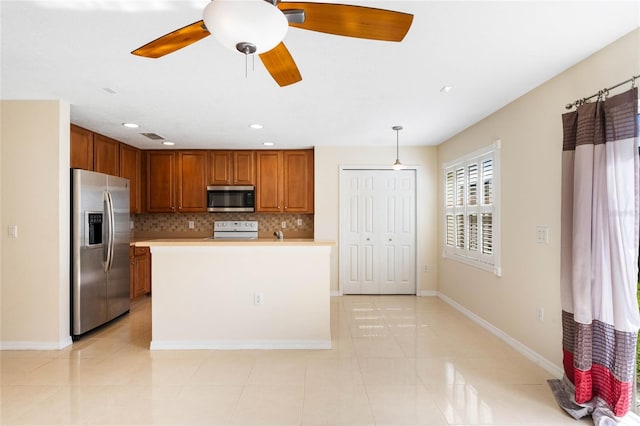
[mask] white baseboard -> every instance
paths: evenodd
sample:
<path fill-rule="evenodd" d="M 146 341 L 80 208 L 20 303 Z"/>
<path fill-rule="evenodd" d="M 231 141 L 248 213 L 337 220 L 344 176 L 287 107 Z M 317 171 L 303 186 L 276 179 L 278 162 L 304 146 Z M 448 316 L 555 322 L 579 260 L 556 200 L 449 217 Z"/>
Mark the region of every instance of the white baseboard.
<path fill-rule="evenodd" d="M 59 350 L 71 345 L 73 342 L 70 336 L 65 338 L 58 342 L 50 342 L 28 341 L 4 341 L 0 342 L 0 350 Z"/>
<path fill-rule="evenodd" d="M 292 340 L 290 341 L 152 341 L 150 345 L 150 350 L 247 350 L 251 349 L 266 350 L 279 350 L 292 349 L 296 350 L 323 349 L 331 349 L 331 340 L 305 341 Z"/>
<path fill-rule="evenodd" d="M 445 302 L 485 329 L 493 334 L 530 360 L 534 362 L 557 378 L 561 378 L 564 374 L 563 369 L 507 334 L 490 323 L 464 307 L 447 296 L 438 292 L 438 297 Z"/>
<path fill-rule="evenodd" d="M 437 297 L 439 293 L 437 291 L 433 290 L 421 290 L 415 295 L 422 297 Z"/>

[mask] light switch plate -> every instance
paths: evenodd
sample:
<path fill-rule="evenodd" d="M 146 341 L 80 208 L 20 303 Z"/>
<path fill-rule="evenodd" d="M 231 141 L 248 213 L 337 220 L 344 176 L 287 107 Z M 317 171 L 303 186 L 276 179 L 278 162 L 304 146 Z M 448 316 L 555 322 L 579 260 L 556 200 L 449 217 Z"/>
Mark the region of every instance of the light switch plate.
<path fill-rule="evenodd" d="M 8 228 L 8 234 L 9 238 L 12 238 L 17 239 L 18 237 L 18 226 L 16 225 L 9 225 Z"/>
<path fill-rule="evenodd" d="M 543 244 L 548 244 L 549 242 L 549 227 L 547 226 L 536 226 L 536 243 Z"/>

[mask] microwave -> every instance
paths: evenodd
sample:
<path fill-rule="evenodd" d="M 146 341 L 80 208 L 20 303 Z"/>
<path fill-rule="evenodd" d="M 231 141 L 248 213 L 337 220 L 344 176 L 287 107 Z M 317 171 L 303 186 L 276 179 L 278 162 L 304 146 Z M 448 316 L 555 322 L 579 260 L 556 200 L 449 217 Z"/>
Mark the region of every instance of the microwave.
<path fill-rule="evenodd" d="M 255 187 L 251 185 L 245 186 L 207 186 L 207 212 L 255 212 Z"/>

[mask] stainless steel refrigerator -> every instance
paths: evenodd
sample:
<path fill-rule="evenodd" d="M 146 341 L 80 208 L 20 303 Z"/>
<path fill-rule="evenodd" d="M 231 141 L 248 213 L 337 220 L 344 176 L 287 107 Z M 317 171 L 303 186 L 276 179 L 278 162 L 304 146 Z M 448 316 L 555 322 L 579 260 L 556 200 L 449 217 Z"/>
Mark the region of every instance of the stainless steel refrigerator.
<path fill-rule="evenodd" d="M 71 265 L 71 321 L 72 337 L 75 341 L 83 334 L 129 311 L 130 306 L 129 219 L 129 180 L 96 172 L 73 169 L 71 178 L 72 184 L 71 202 L 72 206 Z"/>

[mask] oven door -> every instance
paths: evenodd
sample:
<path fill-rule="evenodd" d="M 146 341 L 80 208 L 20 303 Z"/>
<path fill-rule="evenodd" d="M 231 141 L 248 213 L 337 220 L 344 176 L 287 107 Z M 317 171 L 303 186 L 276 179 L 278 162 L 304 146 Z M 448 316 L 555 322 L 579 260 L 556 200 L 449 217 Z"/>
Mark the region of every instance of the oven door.
<path fill-rule="evenodd" d="M 254 186 L 207 186 L 207 212 L 255 212 L 255 190 Z"/>

